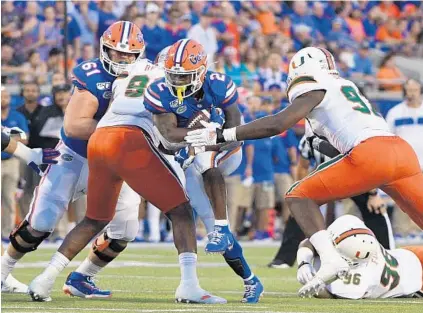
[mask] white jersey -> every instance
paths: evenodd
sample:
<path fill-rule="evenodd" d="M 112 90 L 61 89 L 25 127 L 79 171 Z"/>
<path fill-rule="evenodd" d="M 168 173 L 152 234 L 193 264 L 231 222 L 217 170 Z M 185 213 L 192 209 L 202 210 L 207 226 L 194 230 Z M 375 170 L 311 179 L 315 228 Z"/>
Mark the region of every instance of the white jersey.
<path fill-rule="evenodd" d="M 346 153 L 363 141 L 369 138 L 377 136 L 393 136 L 387 124 L 384 119 L 374 112 L 371 105 L 368 101 L 359 91 L 356 85 L 352 82 L 334 75 L 319 73 L 321 74 L 310 76 L 300 76 L 293 80 L 288 88 L 288 96 L 291 103 L 298 97 L 310 91 L 317 90 L 326 90 L 325 96 L 321 103 L 312 110 L 307 117 L 307 123 L 309 123 L 313 132 L 320 136 L 326 137 L 328 141 L 342 153 Z"/>
<path fill-rule="evenodd" d="M 368 263 L 352 269 L 347 277 L 342 280 L 337 280 L 326 287 L 329 292 L 337 297 L 351 299 L 376 298 L 389 298 L 407 296 L 419 291 L 422 287 L 422 266 L 417 256 L 411 251 L 404 249 L 385 250 L 382 246 L 377 253 Z"/>
<path fill-rule="evenodd" d="M 151 137 L 157 146 L 159 141 L 153 126 L 152 114 L 144 108 L 144 90 L 154 81 L 164 76 L 164 70 L 156 66 L 146 59 L 144 59 L 131 66 L 128 71 L 119 76 L 114 82 L 112 88 L 112 98 L 108 110 L 99 122 L 97 128 L 103 127 L 129 125 L 138 126 L 147 132 Z"/>

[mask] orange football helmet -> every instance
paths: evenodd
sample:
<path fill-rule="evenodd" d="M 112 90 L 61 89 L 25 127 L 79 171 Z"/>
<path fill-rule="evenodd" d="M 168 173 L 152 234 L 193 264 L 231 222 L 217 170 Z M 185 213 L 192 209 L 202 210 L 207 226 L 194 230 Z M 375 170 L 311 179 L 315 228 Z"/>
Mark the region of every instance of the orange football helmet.
<path fill-rule="evenodd" d="M 173 96 L 177 97 L 181 103 L 184 98 L 191 96 L 202 87 L 207 69 L 207 55 L 203 46 L 194 40 L 190 39 L 181 39 L 170 47 L 164 63 L 165 79 L 169 89 Z"/>
<path fill-rule="evenodd" d="M 125 63 L 121 63 L 112 61 L 108 53 L 109 49 L 115 50 L 121 52 L 135 54 L 136 58 L 133 63 L 137 62 L 141 59 L 145 49 L 145 44 L 141 30 L 133 23 L 128 21 L 120 21 L 112 24 L 103 34 L 100 39 L 100 59 L 105 70 L 112 75 L 117 76 L 124 71 L 131 64 Z"/>

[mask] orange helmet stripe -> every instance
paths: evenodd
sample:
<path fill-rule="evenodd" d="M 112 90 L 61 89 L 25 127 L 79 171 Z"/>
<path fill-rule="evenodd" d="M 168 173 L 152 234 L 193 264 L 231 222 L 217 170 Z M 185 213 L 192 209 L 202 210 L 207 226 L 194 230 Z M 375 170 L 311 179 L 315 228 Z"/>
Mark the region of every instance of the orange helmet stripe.
<path fill-rule="evenodd" d="M 374 237 L 374 235 L 372 231 L 368 229 L 362 228 L 358 229 L 355 229 L 349 230 L 345 232 L 338 236 L 335 240 L 335 244 L 338 244 L 347 238 L 351 237 L 352 236 L 360 234 L 364 234 L 369 235 Z"/>

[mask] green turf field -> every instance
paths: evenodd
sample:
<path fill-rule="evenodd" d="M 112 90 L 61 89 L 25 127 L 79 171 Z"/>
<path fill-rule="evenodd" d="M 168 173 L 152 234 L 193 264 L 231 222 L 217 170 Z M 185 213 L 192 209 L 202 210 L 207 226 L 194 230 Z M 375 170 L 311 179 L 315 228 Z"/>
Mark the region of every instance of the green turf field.
<path fill-rule="evenodd" d="M 299 299 L 295 294 L 300 285 L 296 282 L 294 270 L 269 269 L 265 267 L 275 252 L 276 247 L 252 247 L 244 249 L 247 258 L 252 266 L 255 273 L 259 275 L 265 287 L 265 293 L 260 303 L 256 305 L 239 304 L 243 291 L 242 281 L 226 266 L 221 256 L 207 256 L 200 250 L 198 271 L 202 287 L 220 296 L 227 298 L 229 304 L 216 306 L 174 304 L 174 292 L 179 282 L 179 272 L 175 248 L 167 247 L 130 246 L 115 262 L 114 266 L 104 270 L 98 278 L 98 285 L 104 288 L 109 288 L 114 291 L 113 298 L 105 300 L 87 300 L 67 297 L 60 290 L 69 270 L 58 278 L 52 295 L 53 301 L 49 303 L 32 303 L 29 296 L 2 294 L 2 312 L 61 313 L 79 312 L 84 313 L 117 312 L 125 313 L 182 312 L 219 312 L 232 313 L 255 312 L 259 313 L 296 312 L 339 312 L 362 313 L 369 312 L 394 313 L 423 312 L 423 300 L 409 299 L 375 300 L 352 301 L 338 300 Z M 26 284 L 40 272 L 55 250 L 42 248 L 23 259 L 20 268 L 15 269 L 14 276 Z M 69 268 L 74 269 L 77 262 L 73 262 Z M 84 253 L 76 260 L 83 260 Z"/>

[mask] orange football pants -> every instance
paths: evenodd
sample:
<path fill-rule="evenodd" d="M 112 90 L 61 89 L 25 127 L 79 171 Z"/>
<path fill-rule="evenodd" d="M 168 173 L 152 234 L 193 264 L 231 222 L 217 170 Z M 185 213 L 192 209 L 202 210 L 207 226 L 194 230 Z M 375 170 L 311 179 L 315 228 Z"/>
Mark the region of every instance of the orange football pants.
<path fill-rule="evenodd" d="M 423 230 L 423 177 L 417 157 L 411 146 L 401 138 L 396 136 L 389 137 L 373 137 L 364 141 L 352 149 L 350 153 L 338 156 L 320 165 L 304 179 L 294 184 L 286 194 L 287 198 L 308 198 L 321 205 L 330 201 L 347 198 L 364 193 L 375 188 L 380 188 L 388 194 L 397 204 Z"/>
<path fill-rule="evenodd" d="M 114 217 L 116 204 L 124 180 L 135 192 L 160 209 L 165 213 L 182 204 L 189 201 L 186 195 L 182 185 L 171 167 L 149 140 L 139 127 L 132 126 L 117 126 L 98 128 L 90 138 L 88 145 L 88 159 L 89 169 L 87 203 L 87 217 L 97 220 L 110 221 Z"/>
<path fill-rule="evenodd" d="M 402 248 L 408 250 L 412 252 L 416 255 L 419 260 L 421 264 L 423 270 L 423 246 L 407 246 Z M 423 274 L 422 277 L 422 285 L 421 290 L 423 293 Z"/>

